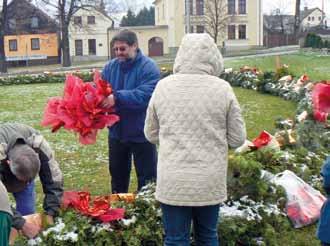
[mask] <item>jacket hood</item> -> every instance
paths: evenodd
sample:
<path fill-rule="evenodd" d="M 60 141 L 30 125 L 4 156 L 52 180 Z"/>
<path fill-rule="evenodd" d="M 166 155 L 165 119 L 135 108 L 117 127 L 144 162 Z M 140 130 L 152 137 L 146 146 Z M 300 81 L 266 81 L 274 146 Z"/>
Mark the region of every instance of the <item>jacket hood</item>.
<path fill-rule="evenodd" d="M 188 74 L 206 74 L 215 76 L 219 76 L 223 69 L 223 59 L 221 54 L 218 48 L 211 37 L 207 33 L 199 34 L 193 33 L 195 34 L 187 34 L 184 36 L 180 46 L 175 60 L 173 72 L 175 73 Z"/>

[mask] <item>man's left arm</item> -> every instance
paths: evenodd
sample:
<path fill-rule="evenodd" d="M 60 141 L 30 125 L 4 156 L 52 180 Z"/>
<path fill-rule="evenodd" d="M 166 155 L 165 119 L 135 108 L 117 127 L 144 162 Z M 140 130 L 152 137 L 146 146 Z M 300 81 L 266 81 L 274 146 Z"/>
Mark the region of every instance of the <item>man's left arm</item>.
<path fill-rule="evenodd" d="M 38 135 L 35 140 L 34 148 L 38 153 L 41 165 L 39 175 L 43 189 L 44 195 L 45 195 L 43 204 L 43 208 L 46 213 L 51 216 L 56 216 L 59 210 L 63 193 L 63 178 L 62 173 L 57 162 L 56 163 L 55 157 L 53 151 L 46 140 L 40 135 Z"/>
<path fill-rule="evenodd" d="M 119 90 L 114 92 L 115 100 L 115 104 L 117 108 L 122 109 L 146 109 L 148 105 L 150 99 L 156 85 L 160 78 L 160 72 L 157 66 L 154 62 L 148 62 L 142 67 L 140 74 L 141 79 L 138 86 L 134 89 L 130 90 Z"/>

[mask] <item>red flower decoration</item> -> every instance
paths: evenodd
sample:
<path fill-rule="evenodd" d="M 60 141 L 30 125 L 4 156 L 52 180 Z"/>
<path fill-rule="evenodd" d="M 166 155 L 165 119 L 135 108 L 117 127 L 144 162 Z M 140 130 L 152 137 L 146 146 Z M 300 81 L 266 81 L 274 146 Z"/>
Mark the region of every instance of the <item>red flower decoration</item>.
<path fill-rule="evenodd" d="M 264 146 L 265 146 L 271 142 L 272 138 L 272 136 L 266 131 L 262 131 L 259 136 L 252 141 L 253 145 L 250 147 L 258 149 Z"/>
<path fill-rule="evenodd" d="M 63 193 L 62 203 L 62 207 L 66 209 L 66 208 L 71 207 L 82 214 L 95 218 L 103 222 L 108 222 L 124 218 L 125 210 L 121 208 L 111 209 L 109 201 L 108 196 L 99 196 L 93 200 L 88 192 L 67 191 Z"/>
<path fill-rule="evenodd" d="M 314 115 L 314 119 L 320 122 L 326 122 L 328 118 L 330 111 L 330 84 L 324 83 L 319 83 L 314 86 L 312 94 L 313 107 Z"/>
<path fill-rule="evenodd" d="M 112 94 L 112 90 L 110 84 L 101 79 L 100 73 L 95 70 L 93 82 L 84 82 L 78 77 L 71 75 L 67 75 L 64 90 L 63 98 L 58 97 L 52 98 L 47 103 L 41 125 L 46 126 L 50 125 L 53 133 L 61 127 L 79 133 L 79 141 L 83 144 L 91 144 L 95 143 L 98 129 L 111 126 L 119 120 L 118 116 L 114 114 L 114 108 L 108 109 L 101 107 L 101 102 L 108 96 Z"/>

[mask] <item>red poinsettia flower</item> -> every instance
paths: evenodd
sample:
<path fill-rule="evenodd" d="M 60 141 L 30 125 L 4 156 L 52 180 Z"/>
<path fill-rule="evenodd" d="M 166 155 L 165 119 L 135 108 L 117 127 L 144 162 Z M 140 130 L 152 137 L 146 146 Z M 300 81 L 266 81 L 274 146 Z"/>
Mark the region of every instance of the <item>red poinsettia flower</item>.
<path fill-rule="evenodd" d="M 326 122 L 330 113 L 330 82 L 329 84 L 324 81 L 322 82 L 324 83 L 319 83 L 314 86 L 312 93 L 313 108 L 314 114 L 314 119 L 320 122 Z"/>
<path fill-rule="evenodd" d="M 62 98 L 53 98 L 48 101 L 45 111 L 43 119 L 41 123 L 44 126 L 51 125 L 53 133 L 63 126 L 66 130 L 71 130 L 79 134 L 79 141 L 83 144 L 92 144 L 96 142 L 97 130 L 111 126 L 119 120 L 118 116 L 114 114 L 114 108 L 106 109 L 101 106 L 101 102 L 112 93 L 111 85 L 102 79 L 98 71 L 94 71 L 94 82 L 85 82 L 77 76 L 69 75 L 66 78 L 63 96 Z"/>

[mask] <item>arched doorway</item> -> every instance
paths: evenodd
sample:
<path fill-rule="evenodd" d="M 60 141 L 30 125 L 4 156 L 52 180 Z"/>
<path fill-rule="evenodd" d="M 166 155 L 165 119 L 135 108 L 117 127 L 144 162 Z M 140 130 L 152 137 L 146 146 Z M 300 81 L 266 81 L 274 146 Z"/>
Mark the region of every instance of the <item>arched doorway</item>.
<path fill-rule="evenodd" d="M 163 39 L 159 37 L 152 37 L 148 42 L 149 56 L 163 56 Z"/>

